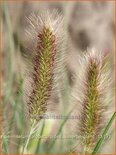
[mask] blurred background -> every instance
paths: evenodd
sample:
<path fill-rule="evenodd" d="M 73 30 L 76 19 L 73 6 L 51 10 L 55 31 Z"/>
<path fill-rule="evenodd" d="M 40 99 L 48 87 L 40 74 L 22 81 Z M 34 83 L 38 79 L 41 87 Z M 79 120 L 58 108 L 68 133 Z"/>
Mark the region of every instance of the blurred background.
<path fill-rule="evenodd" d="M 67 2 L 66 1 L 60 2 L 56 1 L 52 2 L 44 1 L 45 2 L 39 1 L 25 1 L 20 2 L 11 1 L 2 3 L 2 86 L 3 108 L 3 122 L 4 128 L 3 132 L 5 135 L 3 147 L 3 153 L 19 153 L 23 142 L 25 138 L 17 138 L 12 135 L 21 135 L 26 133 L 29 126 L 29 122 L 25 115 L 22 93 L 23 93 L 23 85 L 25 73 L 26 65 L 25 59 L 25 55 L 31 56 L 31 53 L 26 49 L 27 43 L 27 39 L 24 31 L 28 28 L 28 24 L 27 19 L 33 11 L 36 15 L 36 13 L 40 13 L 44 10 L 48 10 L 51 12 L 55 9 L 64 16 L 65 22 L 64 30 L 67 35 L 67 54 L 66 63 L 69 86 L 70 87 L 74 86 L 73 76 L 77 71 L 78 60 L 78 56 L 87 51 L 87 49 L 94 48 L 97 50 L 95 51 L 111 52 L 114 56 L 115 44 L 115 39 L 114 41 L 115 34 L 114 30 L 115 24 L 114 18 L 115 10 L 115 6 L 114 2 L 107 1 L 99 2 L 101 1 L 87 2 L 77 2 L 73 1 Z M 108 143 L 104 148 L 102 153 L 114 153 L 114 138 L 110 138 L 110 144 Z M 53 130 L 49 124 L 48 124 L 45 132 L 48 134 Z M 33 151 L 33 145 L 37 145 L 35 141 L 30 146 L 30 152 Z M 33 46 L 30 39 L 30 44 L 28 41 L 28 48 L 31 48 Z M 58 103 L 56 97 L 54 102 Z M 57 128 L 57 122 L 54 129 Z M 112 70 L 114 68 L 112 65 Z M 112 76 L 113 78 L 113 71 Z"/>

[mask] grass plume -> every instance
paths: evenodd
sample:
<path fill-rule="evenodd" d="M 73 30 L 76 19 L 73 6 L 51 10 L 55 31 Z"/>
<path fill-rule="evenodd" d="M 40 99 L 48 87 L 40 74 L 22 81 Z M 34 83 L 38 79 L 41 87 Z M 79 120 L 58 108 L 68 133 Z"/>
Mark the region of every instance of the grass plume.
<path fill-rule="evenodd" d="M 76 102 L 78 102 L 81 107 L 80 114 L 79 127 L 79 133 L 81 136 L 82 149 L 85 154 L 91 153 L 97 142 L 102 132 L 106 125 L 107 121 L 107 115 L 109 111 L 110 113 L 110 105 L 111 105 L 110 101 L 107 96 L 109 95 L 111 91 L 111 87 L 110 68 L 110 58 L 111 58 L 109 54 L 97 53 L 94 49 L 93 51 L 87 52 L 84 57 L 80 60 L 81 64 L 80 72 L 80 86 L 81 88 L 78 95 L 80 94 L 79 99 L 78 98 Z"/>
<path fill-rule="evenodd" d="M 29 112 L 30 116 L 35 119 L 38 120 L 41 118 L 46 111 L 48 102 L 50 99 L 57 86 L 58 77 L 60 77 L 62 71 L 60 69 L 62 65 L 61 59 L 63 52 L 63 40 L 64 36 L 62 28 L 62 17 L 56 12 L 58 11 L 54 11 L 51 15 L 49 12 L 47 12 L 39 16 L 37 14 L 37 16 L 33 14 L 29 19 L 30 26 L 28 32 L 29 36 L 31 36 L 31 39 L 35 41 L 34 45 L 31 67 L 32 65 L 32 68 L 26 81 L 26 98 L 25 98 Z"/>

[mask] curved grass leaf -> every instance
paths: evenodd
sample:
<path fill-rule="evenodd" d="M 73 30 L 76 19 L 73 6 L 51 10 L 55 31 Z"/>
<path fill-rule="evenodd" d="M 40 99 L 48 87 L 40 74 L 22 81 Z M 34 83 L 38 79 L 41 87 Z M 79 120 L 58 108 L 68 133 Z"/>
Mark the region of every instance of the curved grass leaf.
<path fill-rule="evenodd" d="M 101 146 L 103 143 L 105 139 L 105 137 L 109 130 L 115 118 L 116 114 L 116 112 L 114 112 L 112 116 L 105 129 L 103 133 L 101 138 L 99 140 L 95 148 L 94 147 L 94 152 L 93 150 L 92 154 L 97 154 L 99 150 L 101 147 Z"/>

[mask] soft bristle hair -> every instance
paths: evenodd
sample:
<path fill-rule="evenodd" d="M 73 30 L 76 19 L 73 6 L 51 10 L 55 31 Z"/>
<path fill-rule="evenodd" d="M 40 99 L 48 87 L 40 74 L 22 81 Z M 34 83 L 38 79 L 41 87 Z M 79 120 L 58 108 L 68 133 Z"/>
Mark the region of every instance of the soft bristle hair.
<path fill-rule="evenodd" d="M 40 120 L 47 110 L 47 106 L 51 97 L 56 90 L 59 89 L 58 82 L 61 76 L 62 76 L 64 52 L 64 45 L 63 38 L 64 40 L 63 25 L 63 20 L 62 16 L 58 14 L 58 12 L 54 10 L 52 13 L 46 12 L 42 13 L 44 14 L 38 15 L 32 14 L 29 18 L 29 29 L 27 29 L 28 39 L 32 40 L 33 47 L 32 52 L 32 59 L 30 67 L 28 70 L 28 73 L 25 84 L 25 96 L 24 100 L 26 103 L 29 113 L 30 117 L 33 119 Z"/>
<path fill-rule="evenodd" d="M 78 115 L 79 117 L 77 130 L 80 137 L 81 149 L 82 152 L 86 154 L 91 153 L 101 135 L 103 130 L 106 126 L 106 124 L 108 121 L 108 117 L 111 113 L 111 104 L 113 101 L 113 94 L 110 65 L 111 55 L 107 53 L 106 54 L 98 52 L 94 50 L 90 50 L 92 51 L 85 53 L 84 57 L 80 58 L 80 65 L 77 77 L 77 82 L 75 86 L 76 86 L 74 90 L 73 95 L 75 102 L 77 105 L 77 112 L 75 108 L 75 113 L 79 112 Z"/>

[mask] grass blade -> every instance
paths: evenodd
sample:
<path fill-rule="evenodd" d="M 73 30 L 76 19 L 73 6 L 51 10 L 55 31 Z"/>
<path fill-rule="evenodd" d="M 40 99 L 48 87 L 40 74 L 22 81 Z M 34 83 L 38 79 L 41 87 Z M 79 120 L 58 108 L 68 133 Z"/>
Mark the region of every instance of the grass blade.
<path fill-rule="evenodd" d="M 9 74 L 8 87 L 8 91 L 6 97 L 5 95 L 4 104 L 4 108 L 6 104 L 8 99 L 10 96 L 12 88 L 12 85 L 14 73 L 13 74 L 14 70 L 14 60 L 13 62 L 14 58 L 14 50 L 15 52 L 14 47 L 14 42 L 12 29 L 11 24 L 11 22 L 7 6 L 5 1 L 4 0 L 2 11 L 3 9 L 3 13 L 5 16 L 5 18 L 9 34 L 9 45 L 10 51 L 9 49 L 10 54 L 9 52 L 10 59 L 9 68 Z"/>
<path fill-rule="evenodd" d="M 42 128 L 40 134 L 40 139 L 38 141 L 37 147 L 35 152 L 36 154 L 39 153 L 40 146 L 41 142 L 41 140 L 43 133 L 45 125 L 45 120 L 43 120 L 43 123 Z"/>
<path fill-rule="evenodd" d="M 69 117 L 73 109 L 71 109 L 71 110 L 68 114 L 66 118 L 62 121 L 61 125 L 56 135 L 56 137 L 59 136 L 59 135 L 62 131 L 64 125 L 68 119 L 68 115 Z M 48 152 L 52 149 L 55 144 L 56 139 L 54 139 L 50 145 L 49 148 Z"/>
<path fill-rule="evenodd" d="M 101 146 L 104 141 L 104 139 L 110 128 L 112 124 L 114 119 L 115 119 L 116 113 L 115 111 L 112 116 L 105 129 L 103 133 L 101 138 L 99 140 L 95 148 L 94 147 L 94 151 L 91 153 L 94 154 L 98 153 L 99 150 Z"/>

